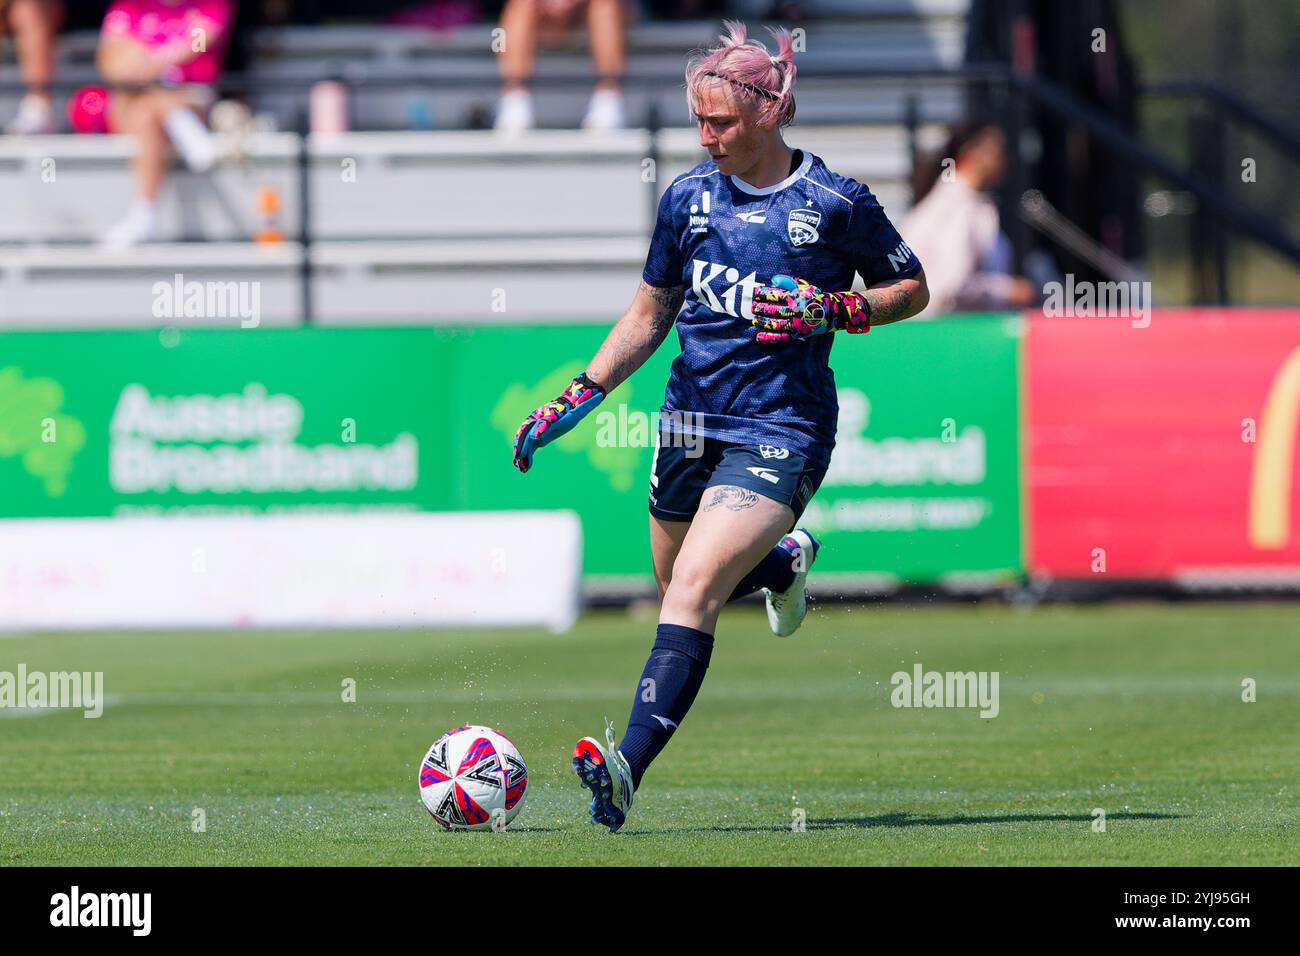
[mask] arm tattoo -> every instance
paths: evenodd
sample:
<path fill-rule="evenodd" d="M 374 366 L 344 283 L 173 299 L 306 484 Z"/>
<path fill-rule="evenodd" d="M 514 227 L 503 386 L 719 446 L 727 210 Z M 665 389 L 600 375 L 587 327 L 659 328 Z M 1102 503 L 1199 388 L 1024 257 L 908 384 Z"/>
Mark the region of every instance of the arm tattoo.
<path fill-rule="evenodd" d="M 727 485 L 713 488 L 713 495 L 701 510 L 710 511 L 718 507 L 725 507 L 729 510 L 736 511 L 747 509 L 757 503 L 759 497 L 756 493 L 740 487 Z"/>
<path fill-rule="evenodd" d="M 892 287 L 867 289 L 863 294 L 870 306 L 872 325 L 883 324 L 903 318 L 912 303 L 912 292 L 904 287 Z"/>
<path fill-rule="evenodd" d="M 639 350 L 641 336 L 621 320 L 612 330 L 607 341 L 601 348 L 601 353 L 605 353 L 609 366 L 609 379 L 605 388 L 610 389 L 628 378 L 640 365 Z"/>
<path fill-rule="evenodd" d="M 652 321 L 652 329 L 657 344 L 662 342 L 669 332 L 683 301 L 684 291 L 681 287 L 661 288 L 648 285 L 643 280 L 639 289 L 655 302 L 656 306 Z"/>
<path fill-rule="evenodd" d="M 665 339 L 672 328 L 684 297 L 683 287 L 667 288 L 654 287 L 642 282 L 639 290 L 652 300 L 654 307 L 648 322 L 626 315 L 620 319 L 599 351 L 593 364 L 603 364 L 608 370 L 602 383 L 610 391 L 637 370 Z"/>

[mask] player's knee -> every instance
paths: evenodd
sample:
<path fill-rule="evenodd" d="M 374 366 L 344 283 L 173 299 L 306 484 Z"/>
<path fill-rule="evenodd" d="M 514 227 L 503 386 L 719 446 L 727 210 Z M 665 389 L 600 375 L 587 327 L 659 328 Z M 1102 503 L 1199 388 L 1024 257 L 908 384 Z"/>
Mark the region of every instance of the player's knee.
<path fill-rule="evenodd" d="M 674 566 L 670 580 L 666 584 L 663 599 L 664 606 L 671 606 L 694 613 L 707 614 L 715 612 L 724 602 L 725 596 L 718 593 L 717 583 L 711 569 L 704 566 L 680 561 Z"/>

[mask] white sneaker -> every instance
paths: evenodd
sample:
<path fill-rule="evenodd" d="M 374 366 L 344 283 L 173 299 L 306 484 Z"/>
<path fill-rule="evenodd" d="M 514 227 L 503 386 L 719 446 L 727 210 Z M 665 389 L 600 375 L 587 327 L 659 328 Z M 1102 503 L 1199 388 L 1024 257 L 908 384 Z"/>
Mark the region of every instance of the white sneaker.
<path fill-rule="evenodd" d="M 173 145 L 191 171 L 202 173 L 209 171 L 219 160 L 219 149 L 217 140 L 202 119 L 187 107 L 177 107 L 168 113 L 164 119 L 164 127 Z"/>
<path fill-rule="evenodd" d="M 604 745 L 590 737 L 581 738 L 574 747 L 572 762 L 573 768 L 581 783 L 593 793 L 590 808 L 592 822 L 607 826 L 611 832 L 617 832 L 623 825 L 633 803 L 634 787 L 629 764 L 615 745 L 614 725 L 606 718 L 606 741 Z"/>
<path fill-rule="evenodd" d="M 5 126 L 5 132 L 11 135 L 46 135 L 58 132 L 51 102 L 48 98 L 27 93 L 21 100 L 18 114 Z"/>
<path fill-rule="evenodd" d="M 607 89 L 597 89 L 593 94 L 581 125 L 583 129 L 601 131 L 622 129 L 626 127 L 626 116 L 623 98 L 620 92 Z"/>
<path fill-rule="evenodd" d="M 797 528 L 783 539 L 783 544 L 794 550 L 794 559 L 796 568 L 794 581 L 786 590 L 778 593 L 765 588 L 767 614 L 772 633 L 783 638 L 792 634 L 801 626 L 807 612 L 806 580 L 808 572 L 814 562 L 820 545 L 807 530 Z"/>
<path fill-rule="evenodd" d="M 494 128 L 501 132 L 518 132 L 534 128 L 535 120 L 532 96 L 528 90 L 516 89 L 502 95 L 498 104 Z"/>
<path fill-rule="evenodd" d="M 158 235 L 157 208 L 155 204 L 137 199 L 132 204 L 126 216 L 109 230 L 100 241 L 101 247 L 115 249 L 125 249 L 142 243 L 157 241 Z"/>

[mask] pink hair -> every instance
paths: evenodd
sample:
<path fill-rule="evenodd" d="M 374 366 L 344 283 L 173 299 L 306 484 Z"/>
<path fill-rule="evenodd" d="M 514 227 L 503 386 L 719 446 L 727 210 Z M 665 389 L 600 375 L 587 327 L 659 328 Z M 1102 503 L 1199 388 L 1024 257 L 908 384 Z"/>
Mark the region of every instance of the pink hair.
<path fill-rule="evenodd" d="M 692 112 L 703 84 L 710 82 L 725 82 L 738 100 L 756 111 L 760 122 L 785 127 L 793 121 L 795 110 L 793 88 L 796 72 L 792 39 L 789 30 L 767 28 L 777 43 L 778 52 L 772 56 L 761 41 L 748 39 L 746 26 L 738 21 L 726 20 L 727 35 L 721 36 L 722 46 L 697 52 L 689 58 L 686 69 L 686 84 Z"/>

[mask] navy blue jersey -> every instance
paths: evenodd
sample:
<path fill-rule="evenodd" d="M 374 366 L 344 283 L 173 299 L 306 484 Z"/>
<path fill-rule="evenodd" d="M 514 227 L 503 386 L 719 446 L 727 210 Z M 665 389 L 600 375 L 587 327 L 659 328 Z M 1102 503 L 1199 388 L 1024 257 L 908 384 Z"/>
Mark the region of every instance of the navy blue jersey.
<path fill-rule="evenodd" d="M 922 268 L 866 185 L 830 171 L 819 158 L 805 151 L 800 165 L 789 177 L 771 187 L 757 188 L 722 173 L 711 159 L 674 180 L 663 195 L 642 279 L 655 287 L 685 287 L 685 302 L 676 322 L 681 351 L 672 366 L 662 410 L 681 413 L 662 417 L 667 432 L 682 430 L 729 442 L 774 444 L 825 464 L 833 447 L 838 407 L 833 373 L 827 364 L 835 335 L 827 334 L 800 342 L 766 344 L 757 342 L 751 302 L 756 287 L 781 274 L 801 278 L 826 291 L 849 291 L 856 271 L 868 286 L 886 279 L 916 277 Z"/>

